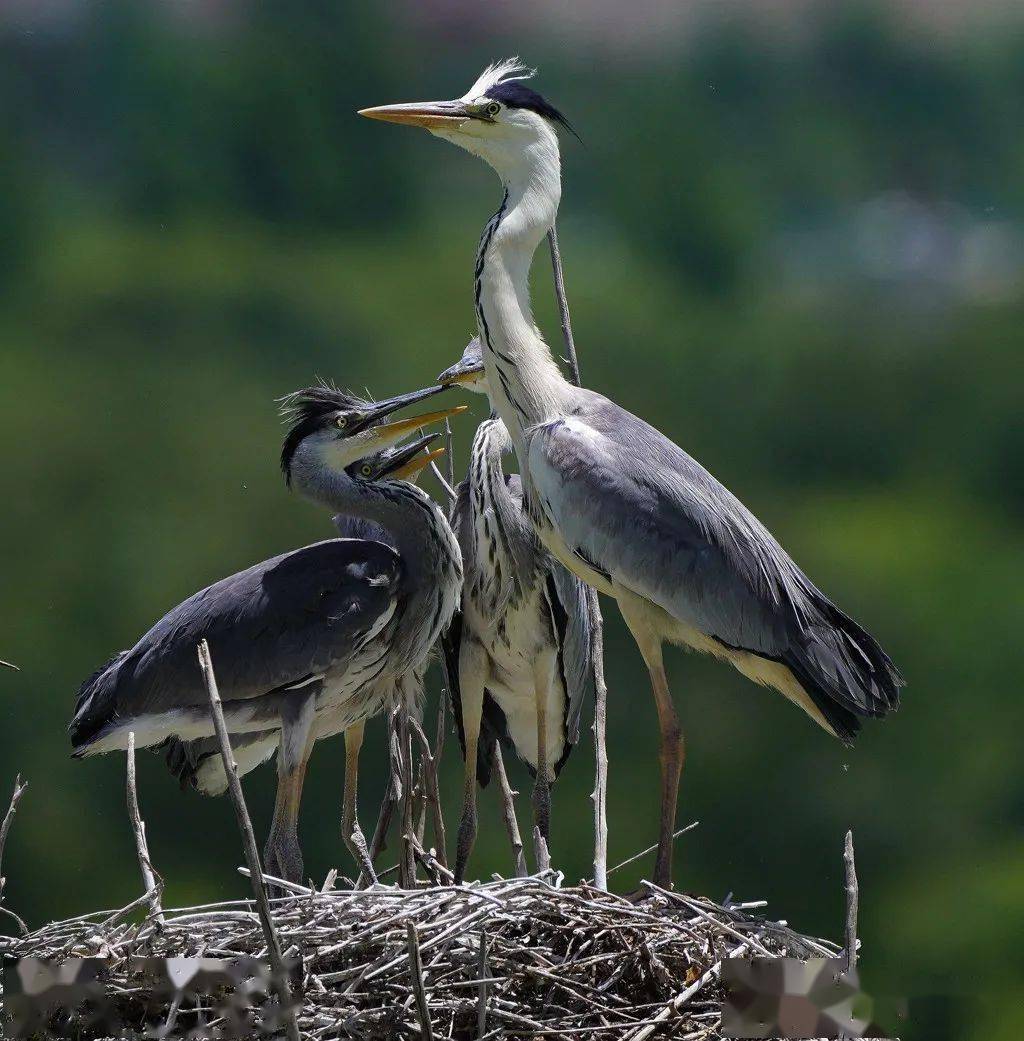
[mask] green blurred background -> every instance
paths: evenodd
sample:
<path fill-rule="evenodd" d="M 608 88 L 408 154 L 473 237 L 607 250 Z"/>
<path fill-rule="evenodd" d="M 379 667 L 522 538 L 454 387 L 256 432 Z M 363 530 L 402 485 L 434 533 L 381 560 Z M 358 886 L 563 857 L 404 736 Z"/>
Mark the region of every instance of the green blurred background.
<path fill-rule="evenodd" d="M 461 94 L 486 62 L 517 52 L 542 70 L 536 84 L 577 126 L 586 144 L 566 140 L 561 239 L 585 381 L 653 422 L 699 458 L 762 518 L 822 587 L 881 638 L 908 678 L 904 708 L 846 752 L 786 704 L 719 664 L 670 652 L 669 667 L 690 746 L 679 816 L 702 824 L 680 841 L 676 884 L 717 897 L 768 898 L 770 913 L 808 932 L 841 933 L 843 832 L 854 828 L 862 885 L 863 970 L 873 990 L 912 997 L 904 1038 L 1017 1040 L 1024 997 L 1024 776 L 1020 757 L 1024 485 L 1021 336 L 1024 318 L 1024 16 L 996 4 L 632 3 L 482 5 L 464 0 L 349 6 L 335 0 L 202 2 L 23 0 L 0 5 L 0 415 L 3 444 L 1 655 L 23 671 L 0 673 L 2 786 L 20 770 L 30 783 L 3 860 L 9 903 L 32 923 L 129 902 L 140 890 L 123 797 L 123 758 L 71 762 L 64 728 L 79 681 L 194 589 L 258 560 L 329 534 L 329 518 L 287 493 L 276 467 L 280 430 L 273 399 L 322 375 L 381 395 L 422 385 L 455 359 L 474 330 L 469 281 L 478 232 L 498 199 L 498 184 L 484 165 L 427 135 L 358 120 L 362 105 Z M 229 803 L 180 793 L 155 756 L 140 761 L 141 802 L 171 905 L 242 894 L 239 844 Z M 653 842 L 657 815 L 654 711 L 638 653 L 608 606 L 611 862 Z M 348 867 L 338 834 L 343 749 L 337 740 L 321 746 L 313 761 L 301 822 L 309 872 Z M 583 743 L 555 789 L 555 857 L 571 879 L 590 869 L 592 750 Z M 371 827 L 386 769 L 379 721 L 363 754 L 362 818 Z M 483 876 L 510 863 L 494 814 L 485 817 L 474 866 Z M 539 253 L 534 278 L 538 318 L 553 345 L 559 342 L 546 259 Z M 260 834 L 269 820 L 274 770 L 265 767 L 246 784 Z M 449 828 L 458 816 L 458 764 L 451 754 L 444 765 Z M 473 422 L 459 426 L 456 465 L 463 467 Z M 652 867 L 647 861 L 614 877 L 626 889 Z"/>

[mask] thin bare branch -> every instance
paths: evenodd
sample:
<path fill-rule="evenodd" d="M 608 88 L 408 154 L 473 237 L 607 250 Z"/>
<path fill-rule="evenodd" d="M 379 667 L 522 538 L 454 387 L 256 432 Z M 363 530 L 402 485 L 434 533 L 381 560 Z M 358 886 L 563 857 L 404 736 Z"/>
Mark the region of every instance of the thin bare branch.
<path fill-rule="evenodd" d="M 607 785 L 608 763 L 606 733 L 607 705 L 607 689 L 604 669 L 603 622 L 597 590 L 587 586 L 587 606 L 591 632 L 591 657 L 595 689 L 595 700 L 593 730 L 595 741 L 595 784 L 592 796 L 594 809 L 594 885 L 601 890 L 607 890 Z M 548 235 L 555 289 L 564 340 L 573 381 L 578 386 L 582 386 L 578 359 L 572 329 L 556 228 L 553 224 Z"/>
<path fill-rule="evenodd" d="M 500 746 L 496 741 L 493 747 L 492 762 L 501 801 L 503 821 L 513 850 L 514 871 L 515 877 L 525 877 L 528 873 L 523 843 L 516 814 L 514 798 L 516 794 L 510 786 L 504 764 Z"/>
<path fill-rule="evenodd" d="M 845 837 L 844 854 L 846 910 L 845 925 L 845 972 L 849 973 L 856 968 L 857 956 L 857 925 L 859 902 L 859 886 L 856 871 L 852 830 L 848 830 Z"/>
<path fill-rule="evenodd" d="M 433 1041 L 434 1036 L 431 1023 L 430 1011 L 425 987 L 423 967 L 418 935 L 415 923 L 411 920 L 406 923 L 410 968 L 413 988 L 421 1031 L 422 1041 Z"/>
<path fill-rule="evenodd" d="M 281 946 L 272 918 L 254 833 L 245 802 L 225 722 L 212 659 L 207 641 L 203 639 L 198 646 L 198 659 L 207 689 L 214 726 L 242 839 L 261 925 L 280 1004 L 280 1009 L 289 1041 L 301 1041 Z"/>
<path fill-rule="evenodd" d="M 137 792 L 135 749 L 135 732 L 129 732 L 126 759 L 126 794 L 127 808 L 135 842 L 136 852 L 145 891 L 149 899 L 150 910 L 159 924 L 164 925 L 161 898 L 164 884 L 162 879 L 153 867 L 146 838 L 145 824 L 141 817 Z"/>

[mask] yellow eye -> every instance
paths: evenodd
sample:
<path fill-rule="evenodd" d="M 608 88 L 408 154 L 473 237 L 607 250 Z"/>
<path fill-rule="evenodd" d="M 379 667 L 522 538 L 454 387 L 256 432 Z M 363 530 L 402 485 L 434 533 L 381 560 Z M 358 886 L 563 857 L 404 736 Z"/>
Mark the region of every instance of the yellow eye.
<path fill-rule="evenodd" d="M 496 117 L 501 112 L 501 105 L 496 102 L 492 102 L 486 106 L 485 111 L 486 115 L 492 118 Z"/>
<path fill-rule="evenodd" d="M 344 415 L 340 415 L 336 418 L 335 423 L 336 427 L 342 429 L 347 426 L 347 419 Z"/>
<path fill-rule="evenodd" d="M 372 467 L 368 464 L 363 464 L 360 469 L 361 475 L 365 477 L 370 477 L 372 474 Z"/>

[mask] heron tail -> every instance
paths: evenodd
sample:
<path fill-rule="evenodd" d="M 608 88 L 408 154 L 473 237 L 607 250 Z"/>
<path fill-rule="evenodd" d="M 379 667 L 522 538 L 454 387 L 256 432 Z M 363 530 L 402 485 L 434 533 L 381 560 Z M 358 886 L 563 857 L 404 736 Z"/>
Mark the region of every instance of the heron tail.
<path fill-rule="evenodd" d="M 845 743 L 850 745 L 860 728 L 860 718 L 880 718 L 899 707 L 901 687 L 905 684 L 895 665 L 876 639 L 817 590 L 812 588 L 813 595 L 808 623 L 783 660 L 836 734 Z"/>
<path fill-rule="evenodd" d="M 116 696 L 117 678 L 120 664 L 129 652 L 122 649 L 102 665 L 82 684 L 77 693 L 74 714 L 68 728 L 75 758 L 86 754 L 89 745 L 111 721 L 116 713 Z"/>

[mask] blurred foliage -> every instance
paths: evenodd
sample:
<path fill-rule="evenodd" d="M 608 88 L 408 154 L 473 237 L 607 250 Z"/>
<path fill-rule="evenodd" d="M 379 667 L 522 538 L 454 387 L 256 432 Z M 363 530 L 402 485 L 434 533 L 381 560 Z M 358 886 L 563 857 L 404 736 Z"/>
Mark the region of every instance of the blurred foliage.
<path fill-rule="evenodd" d="M 881 194 L 898 192 L 939 216 L 954 206 L 962 221 L 997 220 L 1019 238 L 1024 212 L 1024 34 L 1006 31 L 922 40 L 856 8 L 832 15 L 791 42 L 725 23 L 655 53 L 559 47 L 542 32 L 513 42 L 477 28 L 458 40 L 373 5 L 258 3 L 202 26 L 149 5 L 122 1 L 78 6 L 65 20 L 30 32 L 10 16 L 0 31 L 0 405 L 4 450 L 2 655 L 23 671 L 0 674 L 3 763 L 30 781 L 4 860 L 10 901 L 30 922 L 128 902 L 139 891 L 117 757 L 72 764 L 63 729 L 80 679 L 191 591 L 256 560 L 327 535 L 327 518 L 288 495 L 275 468 L 279 427 L 272 399 L 321 375 L 383 394 L 422 385 L 457 356 L 473 328 L 468 285 L 477 231 L 494 206 L 497 185 L 480 164 L 425 136 L 358 121 L 353 110 L 367 104 L 460 94 L 484 62 L 518 49 L 543 69 L 537 85 L 571 117 L 587 144 L 566 143 L 563 251 L 585 379 L 673 435 L 755 509 L 824 588 L 880 636 L 908 677 L 905 708 L 846 753 L 785 704 L 715 663 L 673 653 L 669 662 L 690 748 L 679 813 L 703 824 L 681 842 L 677 883 L 691 890 L 770 899 L 770 909 L 802 929 L 840 933 L 842 833 L 854 827 L 862 875 L 863 972 L 879 993 L 912 995 L 906 1038 L 1013 1040 L 1019 1031 L 1024 792 L 1018 723 L 1024 575 L 1024 425 L 1020 424 L 1024 287 L 1012 268 L 1009 291 L 980 297 L 922 269 L 897 279 L 841 272 L 827 285 L 801 283 L 799 262 L 826 269 L 833 254 L 804 255 L 791 236 L 828 229 L 843 244 L 851 212 Z M 142 757 L 141 794 L 155 860 L 176 903 L 240 893 L 238 841 L 228 805 L 177 792 L 156 758 Z M 654 713 L 636 650 L 609 606 L 611 859 L 620 860 L 653 841 L 657 817 Z M 338 839 L 342 758 L 336 741 L 314 756 L 302 820 L 308 867 L 319 877 L 346 856 Z M 570 878 L 587 873 L 591 853 L 590 752 L 585 744 L 570 762 L 555 793 L 556 856 Z M 385 771 L 380 725 L 364 750 L 362 817 L 371 826 Z M 485 816 L 475 869 L 507 870 L 508 856 L 495 815 Z M 264 768 L 247 783 L 258 827 L 267 827 L 274 771 Z M 534 273 L 539 323 L 558 341 L 545 260 Z M 458 765 L 450 754 L 444 775 L 450 826 L 458 815 Z M 650 867 L 641 863 L 615 877 L 628 888 Z M 456 463 L 464 465 L 472 423 L 461 428 Z"/>

